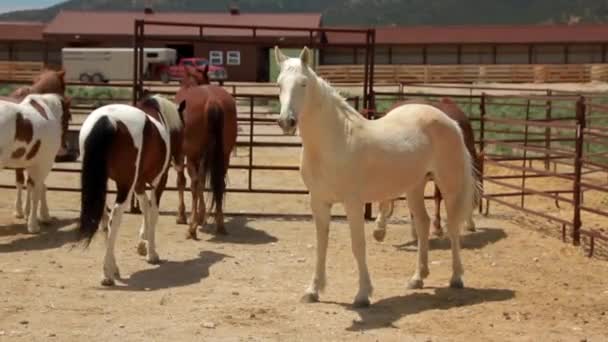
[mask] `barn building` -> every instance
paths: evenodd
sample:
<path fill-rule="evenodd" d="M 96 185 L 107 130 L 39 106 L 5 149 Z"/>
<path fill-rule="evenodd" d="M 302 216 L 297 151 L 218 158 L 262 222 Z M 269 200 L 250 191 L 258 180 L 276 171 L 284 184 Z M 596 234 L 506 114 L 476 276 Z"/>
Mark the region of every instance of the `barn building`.
<path fill-rule="evenodd" d="M 578 24 L 576 25 L 529 25 L 507 26 L 456 26 L 436 27 L 432 26 L 416 27 L 376 27 L 376 46 L 375 63 L 380 64 L 443 65 L 472 64 L 561 64 L 606 63 L 608 56 L 608 24 Z M 361 43 L 361 39 L 353 35 L 329 33 L 327 39 L 328 43 L 337 46 L 324 49 L 320 56 L 320 63 L 329 65 L 360 64 L 364 62 L 364 50 L 353 45 Z"/>
<path fill-rule="evenodd" d="M 545 65 L 562 66 L 603 65 L 608 63 L 608 24 L 577 24 L 571 25 L 463 26 L 436 27 L 430 26 L 376 27 L 375 65 L 388 67 L 380 70 L 401 66 L 401 70 L 415 66 L 422 68 L 437 66 L 461 66 L 470 72 L 475 65 L 482 69 L 505 65 L 531 67 L 525 70 L 526 76 L 533 71 L 532 66 Z M 61 65 L 61 47 L 133 47 L 134 20 L 140 19 L 171 22 L 229 25 L 322 28 L 323 24 L 321 13 L 242 13 L 235 7 L 223 13 L 199 13 L 155 12 L 150 9 L 142 12 L 62 11 L 48 24 L 36 22 L 0 22 L 0 61 L 32 61 L 54 66 Z M 254 37 L 248 30 L 204 28 L 203 40 L 199 40 L 199 29 L 179 27 L 150 27 L 146 32 L 162 38 L 145 42 L 146 47 L 169 47 L 177 50 L 179 57 L 206 57 L 214 64 L 221 64 L 227 69 L 230 81 L 252 81 L 261 82 L 272 80 L 273 68 L 271 49 L 278 41 L 282 46 L 301 47 L 310 41 L 308 32 L 259 30 Z M 326 33 L 313 39 L 327 44 L 318 51 L 318 64 L 329 69 L 340 66 L 336 73 L 350 70 L 344 66 L 355 68 L 364 63 L 363 36 L 343 33 Z M 375 79 L 382 79 L 383 72 L 378 72 Z M 227 43 L 236 40 L 240 43 Z M 389 71 L 396 75 L 398 71 Z"/>

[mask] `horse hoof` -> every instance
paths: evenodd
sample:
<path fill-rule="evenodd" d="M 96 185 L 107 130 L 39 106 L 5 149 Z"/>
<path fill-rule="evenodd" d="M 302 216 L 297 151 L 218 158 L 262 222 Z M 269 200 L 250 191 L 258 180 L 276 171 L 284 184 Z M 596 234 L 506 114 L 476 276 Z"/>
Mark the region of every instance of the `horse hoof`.
<path fill-rule="evenodd" d="M 413 290 L 414 289 L 422 289 L 424 284 L 422 279 L 410 279 L 407 285 L 407 289 Z"/>
<path fill-rule="evenodd" d="M 176 219 L 176 224 L 187 224 L 187 220 L 185 216 L 178 216 Z"/>
<path fill-rule="evenodd" d="M 468 227 L 467 230 L 470 232 L 476 232 L 476 229 L 473 225 L 472 227 Z"/>
<path fill-rule="evenodd" d="M 319 299 L 318 294 L 312 293 L 306 293 L 301 299 L 300 301 L 303 303 L 315 303 L 319 302 Z"/>
<path fill-rule="evenodd" d="M 18 219 L 22 219 L 25 218 L 24 214 L 19 212 L 15 212 L 14 215 L 14 217 Z"/>
<path fill-rule="evenodd" d="M 360 299 L 355 299 L 355 301 L 353 303 L 353 307 L 358 308 L 366 308 L 370 306 L 370 302 L 368 298 L 364 298 Z"/>
<path fill-rule="evenodd" d="M 141 256 L 145 256 L 147 255 L 147 251 L 146 244 L 144 241 L 140 241 L 137 247 L 137 253 Z"/>
<path fill-rule="evenodd" d="M 38 234 L 40 232 L 40 228 L 37 224 L 36 226 L 28 226 L 28 232 L 31 234 Z"/>
<path fill-rule="evenodd" d="M 51 225 L 54 219 L 51 217 L 47 217 L 49 218 L 43 218 L 39 219 L 39 223 L 43 225 Z"/>
<path fill-rule="evenodd" d="M 114 286 L 115 284 L 114 280 L 109 278 L 104 278 L 103 280 L 102 278 L 101 284 L 102 286 L 111 287 L 109 286 Z"/>
<path fill-rule="evenodd" d="M 158 255 L 154 255 L 156 256 L 150 257 L 147 260 L 147 261 L 149 264 L 154 265 L 158 265 L 162 262 L 161 261 Z"/>
<path fill-rule="evenodd" d="M 195 231 L 188 231 L 186 235 L 186 239 L 189 240 L 193 240 L 197 241 L 198 240 L 197 235 Z"/>
<path fill-rule="evenodd" d="M 382 242 L 385 238 L 386 234 L 386 230 L 382 229 L 377 229 L 373 231 L 373 235 L 374 239 L 378 242 Z"/>
<path fill-rule="evenodd" d="M 457 289 L 463 289 L 464 287 L 463 281 L 460 279 L 452 279 L 449 284 L 450 288 Z"/>

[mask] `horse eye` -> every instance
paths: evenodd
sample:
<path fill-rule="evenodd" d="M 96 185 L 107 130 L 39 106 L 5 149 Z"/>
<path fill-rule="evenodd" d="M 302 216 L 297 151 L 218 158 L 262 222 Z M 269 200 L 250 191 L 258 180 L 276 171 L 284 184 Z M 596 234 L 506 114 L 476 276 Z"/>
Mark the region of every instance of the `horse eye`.
<path fill-rule="evenodd" d="M 304 82 L 303 82 L 299 85 L 304 88 L 304 86 L 305 88 L 307 84 Z"/>

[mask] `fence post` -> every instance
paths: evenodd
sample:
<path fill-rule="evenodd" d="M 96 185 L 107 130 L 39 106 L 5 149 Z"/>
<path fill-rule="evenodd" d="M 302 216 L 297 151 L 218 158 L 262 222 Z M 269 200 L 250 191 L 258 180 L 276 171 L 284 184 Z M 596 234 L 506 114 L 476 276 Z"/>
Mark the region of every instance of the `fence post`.
<path fill-rule="evenodd" d="M 549 150 L 551 147 L 552 131 L 550 127 L 546 127 L 545 130 L 545 150 L 546 148 L 544 164 L 547 171 L 550 169 L 550 162 L 551 160 L 549 154 Z M 552 90 L 548 89 L 547 92 L 547 96 L 549 97 L 546 102 L 545 122 L 548 122 L 552 120 L 552 101 L 550 98 L 552 95 Z"/>
<path fill-rule="evenodd" d="M 527 153 L 528 149 L 529 133 L 529 127 L 528 123 L 530 119 L 530 113 L 531 99 L 527 99 L 526 110 L 524 132 L 524 139 L 522 169 L 521 190 L 521 194 L 520 207 L 524 209 L 525 199 L 525 190 L 527 173 L 526 170 Z M 531 169 L 531 164 L 530 166 Z M 530 162 L 531 163 L 531 159 Z"/>
<path fill-rule="evenodd" d="M 480 176 L 479 179 L 481 188 L 483 193 L 484 183 L 484 171 L 485 149 L 485 145 L 484 141 L 485 137 L 485 128 L 486 100 L 486 96 L 485 92 L 482 92 L 480 100 L 480 116 L 479 120 L 480 124 L 479 141 L 479 148 L 480 152 L 478 157 L 479 159 L 479 169 L 478 171 Z M 479 208 L 478 208 L 480 215 L 483 211 L 483 195 L 479 202 Z M 489 209 L 489 202 L 487 206 Z"/>
<path fill-rule="evenodd" d="M 585 113 L 586 109 L 585 103 L 585 99 L 582 95 L 576 103 L 576 142 L 575 149 L 574 172 L 573 199 L 574 203 L 573 234 L 572 232 L 573 244 L 576 246 L 580 245 L 580 229 L 582 224 L 580 215 L 581 211 L 580 207 L 581 205 L 581 184 L 583 149 L 585 123 Z"/>

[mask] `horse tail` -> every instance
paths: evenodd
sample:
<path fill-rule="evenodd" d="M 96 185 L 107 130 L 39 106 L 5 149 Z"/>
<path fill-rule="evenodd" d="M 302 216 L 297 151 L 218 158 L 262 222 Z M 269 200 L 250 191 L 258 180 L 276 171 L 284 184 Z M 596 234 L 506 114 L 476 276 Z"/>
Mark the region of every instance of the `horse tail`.
<path fill-rule="evenodd" d="M 459 212 L 456 214 L 457 222 L 462 222 L 470 215 L 481 200 L 481 185 L 479 173 L 477 166 L 477 160 L 476 156 L 471 154 L 468 149 L 467 150 L 464 145 L 462 147 L 463 155 L 464 178 L 462 184 L 462 189 L 460 194 L 461 198 L 461 204 Z"/>
<path fill-rule="evenodd" d="M 85 246 L 89 245 L 94 235 L 98 229 L 102 216 L 106 206 L 106 197 L 107 189 L 109 152 L 116 133 L 116 129 L 108 116 L 102 116 L 93 126 L 84 140 L 83 149 L 83 157 L 81 177 L 81 207 L 79 237 L 80 240 L 85 240 Z"/>
<path fill-rule="evenodd" d="M 209 209 L 211 212 L 214 208 L 222 209 L 224 197 L 226 190 L 226 180 L 227 166 L 225 162 L 223 137 L 224 125 L 224 118 L 225 114 L 221 107 L 216 103 L 211 103 L 208 108 L 208 140 L 207 144 L 203 149 L 203 156 L 199 170 L 199 176 L 204 177 L 210 186 L 212 194 L 212 200 Z"/>

